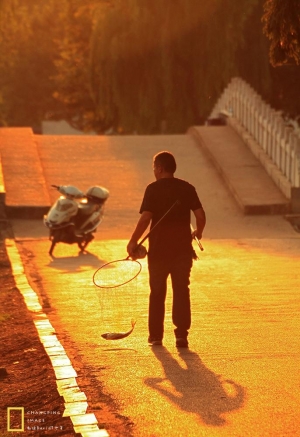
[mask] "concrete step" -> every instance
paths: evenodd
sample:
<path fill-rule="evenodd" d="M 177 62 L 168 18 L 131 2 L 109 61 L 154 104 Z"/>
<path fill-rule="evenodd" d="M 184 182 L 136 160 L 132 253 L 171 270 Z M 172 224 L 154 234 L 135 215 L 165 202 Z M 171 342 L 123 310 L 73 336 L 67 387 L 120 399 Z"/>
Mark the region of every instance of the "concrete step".
<path fill-rule="evenodd" d="M 42 167 L 34 134 L 30 128 L 0 128 L 0 149 L 2 173 L 0 180 L 2 183 L 2 199 L 5 198 L 5 210 L 8 217 L 13 218 L 39 218 L 50 208 L 50 200 L 43 173 Z"/>
<path fill-rule="evenodd" d="M 241 208 L 245 214 L 287 214 L 290 210 L 290 201 L 282 193 L 265 170 L 259 161 L 253 154 L 245 144 L 241 137 L 229 126 L 196 126 L 189 129 L 188 132 L 205 151 Z"/>

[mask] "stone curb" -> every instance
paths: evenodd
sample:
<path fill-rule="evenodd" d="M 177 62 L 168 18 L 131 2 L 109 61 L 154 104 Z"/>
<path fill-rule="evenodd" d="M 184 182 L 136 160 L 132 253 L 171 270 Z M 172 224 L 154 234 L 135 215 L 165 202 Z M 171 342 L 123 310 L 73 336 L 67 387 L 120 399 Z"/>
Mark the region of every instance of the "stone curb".
<path fill-rule="evenodd" d="M 238 182 L 235 178 L 231 178 L 231 174 L 228 170 L 228 163 L 224 166 L 217 156 L 211 151 L 209 146 L 204 139 L 196 126 L 189 128 L 187 133 L 191 135 L 194 139 L 205 151 L 208 157 L 222 178 L 241 209 L 245 215 L 262 215 L 287 214 L 290 210 L 289 198 L 286 202 L 276 203 L 250 203 L 241 195 Z M 255 193 L 253 193 L 254 198 L 255 200 Z M 212 127 L 208 127 L 208 129 L 212 129 Z M 261 171 L 264 171 L 263 166 Z M 230 125 L 229 127 L 234 130 Z"/>
<path fill-rule="evenodd" d="M 12 206 L 6 205 L 5 208 L 5 213 L 8 219 L 26 219 L 41 220 L 45 214 L 47 214 L 50 208 L 50 205 L 44 206 Z"/>
<path fill-rule="evenodd" d="M 0 155 L 0 204 L 4 204 L 5 206 L 5 201 L 6 195 L 4 181 L 3 175 L 2 162 L 1 153 Z"/>
<path fill-rule="evenodd" d="M 293 187 L 292 185 L 284 175 L 273 162 L 262 148 L 250 134 L 246 130 L 239 122 L 236 118 L 232 117 L 228 117 L 227 124 L 231 126 L 243 139 L 247 146 L 262 164 L 266 171 L 281 191 L 290 201 L 290 211 L 286 212 L 291 212 L 296 214 L 300 213 L 300 187 Z"/>
<path fill-rule="evenodd" d="M 28 310 L 31 314 L 39 338 L 51 362 L 56 378 L 56 383 L 59 395 L 63 397 L 65 409 L 62 417 L 70 417 L 74 427 L 74 431 L 84 437 L 109 437 L 108 431 L 99 428 L 96 416 L 92 413 L 86 413 L 88 406 L 87 399 L 85 393 L 80 390 L 76 380 L 77 374 L 70 361 L 63 347 L 55 334 L 55 330 L 43 310 L 37 295 L 30 286 L 27 280 L 21 258 L 14 240 L 7 240 L 5 242 L 6 249 L 11 265 L 13 276 L 17 287 L 23 297 Z"/>
<path fill-rule="evenodd" d="M 255 140 L 238 121 L 235 117 L 228 117 L 227 124 L 233 128 L 239 135 L 244 141 L 247 146 L 261 163 L 271 177 L 275 183 L 280 189 L 285 196 L 289 199 L 291 198 L 291 185 L 285 176 L 281 172 Z"/>

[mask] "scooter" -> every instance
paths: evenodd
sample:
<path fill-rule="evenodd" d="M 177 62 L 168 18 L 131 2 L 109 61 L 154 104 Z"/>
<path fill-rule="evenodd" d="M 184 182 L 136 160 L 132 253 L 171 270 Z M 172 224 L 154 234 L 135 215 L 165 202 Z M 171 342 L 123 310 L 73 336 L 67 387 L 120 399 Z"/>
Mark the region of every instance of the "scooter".
<path fill-rule="evenodd" d="M 94 238 L 94 233 L 102 220 L 104 212 L 104 204 L 109 196 L 109 192 L 106 188 L 98 186 L 94 186 L 90 188 L 84 193 L 74 186 L 62 186 L 52 185 L 52 187 L 57 189 L 61 195 L 49 210 L 48 214 L 44 216 L 44 224 L 49 230 L 49 238 L 51 242 L 49 253 L 51 257 L 57 243 L 77 244 L 81 252 L 85 250 L 87 246 Z"/>

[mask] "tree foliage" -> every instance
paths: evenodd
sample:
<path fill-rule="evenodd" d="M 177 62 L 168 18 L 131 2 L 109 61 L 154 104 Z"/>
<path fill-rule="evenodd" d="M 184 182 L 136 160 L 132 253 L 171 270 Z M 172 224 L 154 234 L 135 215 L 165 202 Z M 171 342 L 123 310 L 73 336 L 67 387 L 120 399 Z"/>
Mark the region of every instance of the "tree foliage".
<path fill-rule="evenodd" d="M 93 16 L 95 9 L 96 1 L 84 2 L 81 0 L 70 0 L 61 3 L 54 32 L 54 37 L 57 49 L 57 55 L 54 61 L 57 70 L 54 78 L 55 88 L 54 97 L 64 106 L 64 118 L 74 127 L 81 130 L 88 130 L 94 127 L 95 109 L 94 103 L 90 96 L 89 62 L 91 33 L 93 25 Z"/>
<path fill-rule="evenodd" d="M 37 0 L 0 0 L 0 123 L 13 126 L 36 125 L 46 118 L 63 118 L 81 130 L 93 130 L 102 133 L 111 128 L 118 133 L 158 133 L 163 130 L 172 133 L 183 133 L 190 125 L 202 123 L 206 119 L 219 96 L 233 76 L 241 76 L 265 97 L 272 97 L 272 81 L 275 77 L 277 87 L 284 94 L 284 88 L 277 85 L 285 80 L 281 75 L 275 76 L 268 62 L 268 50 L 267 37 L 263 35 L 261 19 L 263 14 L 262 4 L 260 0 L 142 0 L 48 0 L 44 2 Z M 297 8 L 298 0 L 266 0 L 264 16 L 265 29 L 277 36 L 289 58 L 297 53 L 293 38 L 297 33 L 296 12 L 291 18 L 283 4 L 293 4 Z M 278 29 L 281 20 L 283 24 L 284 39 Z M 285 101 L 278 96 L 277 102 Z"/>
<path fill-rule="evenodd" d="M 300 63 L 300 4 L 299 0 L 265 0 L 263 20 L 264 24 L 264 31 L 270 40 L 270 59 L 273 66 L 277 66 L 291 62 L 295 62 L 298 66 Z"/>
<path fill-rule="evenodd" d="M 42 8 L 39 0 L 32 0 L 26 3 L 21 0 L 3 0 L 1 4 L 0 27 L 0 93 L 2 102 L 1 123 L 13 126 L 30 126 L 37 127 L 47 111 L 56 110 L 57 104 L 52 95 L 54 90 L 51 78 L 55 69 L 53 61 L 55 49 L 49 30 L 55 20 L 55 12 L 52 7 L 51 0 L 43 3 Z"/>
<path fill-rule="evenodd" d="M 146 0 L 116 0 L 100 14 L 93 32 L 91 51 L 92 94 L 98 113 L 99 128 L 113 126 L 115 130 L 129 132 L 159 132 L 161 124 L 165 120 L 169 132 L 183 132 L 188 125 L 204 121 L 220 93 L 232 76 L 238 74 L 236 59 L 236 51 L 242 42 L 244 25 L 257 0 L 242 0 L 238 3 L 227 0 L 204 0 L 200 3 L 196 0 L 170 0 L 150 2 Z"/>
<path fill-rule="evenodd" d="M 243 42 L 237 47 L 236 54 L 236 64 L 240 77 L 253 86 L 258 93 L 264 98 L 270 101 L 273 95 L 271 74 L 273 69 L 270 66 L 268 54 L 269 48 L 268 38 L 264 35 L 261 24 L 261 19 L 263 12 L 263 6 L 262 2 L 258 2 L 254 6 L 251 12 L 245 21 L 243 32 Z"/>

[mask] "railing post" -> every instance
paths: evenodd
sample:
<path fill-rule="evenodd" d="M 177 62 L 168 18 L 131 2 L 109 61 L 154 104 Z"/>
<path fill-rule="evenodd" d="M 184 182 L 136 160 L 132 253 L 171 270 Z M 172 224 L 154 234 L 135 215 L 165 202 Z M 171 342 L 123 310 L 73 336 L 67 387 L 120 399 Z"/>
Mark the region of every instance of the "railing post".
<path fill-rule="evenodd" d="M 266 140 L 266 151 L 269 157 L 272 158 L 272 136 L 271 132 L 272 120 L 272 113 L 271 108 L 267 105 L 266 120 L 267 142 Z"/>
<path fill-rule="evenodd" d="M 263 131 L 264 129 L 263 124 L 264 116 L 265 106 L 262 105 L 262 102 L 259 109 L 258 120 L 258 136 L 257 140 L 259 144 L 263 147 Z"/>
<path fill-rule="evenodd" d="M 270 130 L 271 140 L 270 145 L 271 155 L 270 155 L 273 161 L 277 166 L 278 168 L 277 155 L 277 148 L 276 135 L 276 131 L 277 123 L 276 125 L 277 118 L 276 113 L 274 109 L 271 109 L 271 117 Z"/>
<path fill-rule="evenodd" d="M 277 116 L 276 115 L 275 126 L 274 134 L 275 144 L 275 162 L 278 168 L 282 171 L 283 169 L 282 148 L 281 142 L 282 136 L 282 125 L 279 117 Z"/>
<path fill-rule="evenodd" d="M 295 143 L 295 173 L 294 186 L 296 187 L 300 187 L 300 138 L 297 134 L 293 134 Z"/>
<path fill-rule="evenodd" d="M 285 140 L 286 144 L 285 151 L 285 171 L 284 173 L 288 180 L 292 182 L 291 174 L 292 176 L 292 131 L 289 127 L 285 127 Z"/>

